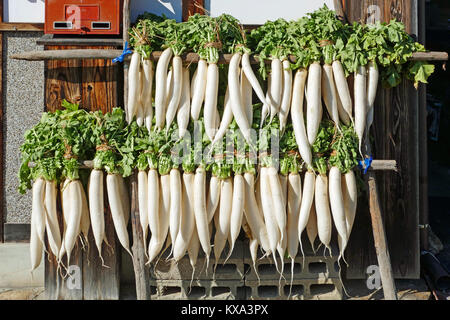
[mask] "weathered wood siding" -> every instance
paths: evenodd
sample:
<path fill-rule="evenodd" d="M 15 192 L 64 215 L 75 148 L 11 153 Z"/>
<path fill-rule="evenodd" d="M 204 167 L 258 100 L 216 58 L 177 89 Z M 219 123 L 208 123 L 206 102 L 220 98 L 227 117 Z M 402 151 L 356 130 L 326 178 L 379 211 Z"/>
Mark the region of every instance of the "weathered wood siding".
<path fill-rule="evenodd" d="M 54 255 L 50 255 L 49 259 L 45 258 L 45 281 L 46 291 L 49 299 L 62 299 L 108 300 L 119 299 L 120 279 L 120 257 L 121 247 L 118 243 L 107 201 L 106 188 L 105 189 L 105 218 L 106 236 L 109 246 L 103 243 L 102 252 L 105 267 L 101 262 L 91 229 L 88 236 L 88 246 L 84 250 L 79 240 L 72 252 L 70 263 L 77 277 L 82 278 L 72 279 L 68 277 L 63 279 L 59 276 L 59 272 L 67 273 L 58 269 Z M 45 101 L 46 111 L 54 111 L 61 108 L 63 98 L 73 103 L 79 103 L 82 108 L 90 111 L 101 110 L 108 113 L 115 107 L 119 107 L 123 105 L 121 66 L 112 64 L 111 60 L 95 59 L 87 59 L 83 60 L 51 60 L 46 62 L 45 75 Z M 46 50 L 88 49 L 92 48 L 99 49 L 117 49 L 116 47 L 68 46 L 45 46 Z M 58 204 L 61 231 L 63 229 L 61 206 Z M 63 262 L 67 266 L 67 259 L 65 255 Z M 78 279 L 80 284 L 80 289 L 76 287 Z"/>
<path fill-rule="evenodd" d="M 375 119 L 371 132 L 375 159 L 393 159 L 397 161 L 399 172 L 378 172 L 377 176 L 381 203 L 392 265 L 395 278 L 419 278 L 420 274 L 419 219 L 419 125 L 418 94 L 410 81 L 404 81 L 401 85 L 392 89 L 379 88 L 375 108 Z M 417 1 L 403 0 L 370 0 L 366 1 L 346 0 L 343 4 L 346 17 L 350 22 L 359 21 L 364 23 L 373 18 L 378 18 L 382 21 L 389 22 L 392 18 L 401 21 L 405 24 L 408 33 L 416 35 L 418 30 L 417 21 Z M 360 199 L 358 213 L 346 255 L 350 266 L 347 270 L 347 278 L 367 278 L 366 271 L 368 266 L 377 264 L 376 256 L 374 247 L 367 201 L 363 195 Z"/>

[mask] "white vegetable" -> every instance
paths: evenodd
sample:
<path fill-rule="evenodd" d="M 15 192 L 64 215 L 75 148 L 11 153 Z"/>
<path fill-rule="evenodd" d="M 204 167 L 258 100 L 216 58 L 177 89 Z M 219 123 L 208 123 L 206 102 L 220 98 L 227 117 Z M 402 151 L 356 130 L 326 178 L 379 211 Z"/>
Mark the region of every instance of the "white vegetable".
<path fill-rule="evenodd" d="M 359 148 L 361 153 L 361 148 L 363 139 L 366 122 L 366 106 L 367 102 L 366 97 L 366 69 L 364 66 L 360 66 L 355 74 L 354 79 L 354 86 L 355 108 L 355 131 L 359 138 Z"/>
<path fill-rule="evenodd" d="M 344 204 L 341 181 L 341 173 L 337 167 L 332 167 L 329 172 L 329 191 L 331 210 L 333 219 L 338 235 L 341 239 L 340 255 L 339 258 L 343 257 L 343 251 L 347 244 L 348 237 Z"/>
<path fill-rule="evenodd" d="M 206 173 L 203 167 L 198 167 L 195 174 L 193 189 L 194 189 L 194 209 L 196 228 L 197 236 L 199 240 L 206 257 L 207 261 L 207 265 L 209 265 L 209 259 L 211 248 L 210 243 L 209 222 L 206 201 Z"/>
<path fill-rule="evenodd" d="M 246 77 L 250 83 L 253 89 L 262 103 L 266 103 L 266 101 L 264 93 L 257 78 L 252 69 L 250 62 L 249 55 L 248 53 L 244 53 L 242 56 L 241 64 L 243 72 L 244 72 Z"/>
<path fill-rule="evenodd" d="M 230 233 L 231 243 L 229 252 L 228 256 L 226 260 L 230 257 L 234 248 L 235 242 L 240 232 L 242 223 L 244 206 L 244 200 L 245 192 L 244 179 L 241 174 L 234 174 L 233 190 L 232 209 L 230 219 Z"/>
<path fill-rule="evenodd" d="M 251 143 L 250 134 L 250 125 L 248 121 L 242 101 L 242 98 L 240 92 L 239 69 L 239 63 L 241 59 L 241 53 L 235 53 L 232 57 L 230 62 L 228 74 L 228 82 L 231 106 L 235 120 L 243 136 L 248 143 Z"/>
<path fill-rule="evenodd" d="M 140 93 L 140 80 L 139 75 L 141 55 L 137 52 L 134 52 L 131 57 L 131 59 L 128 71 L 128 92 L 127 115 L 127 119 L 129 123 L 133 120 L 133 118 L 137 113 L 139 105 Z"/>
<path fill-rule="evenodd" d="M 137 178 L 138 194 L 138 200 L 139 212 L 140 222 L 143 233 L 144 249 L 146 249 L 149 224 L 148 205 L 148 180 L 147 171 L 139 170 Z"/>
<path fill-rule="evenodd" d="M 246 116 L 249 123 L 250 125 L 253 121 L 253 105 L 252 100 L 253 94 L 252 87 L 243 70 L 241 70 L 240 82 L 241 86 L 240 90 L 241 92 L 242 99 L 243 105 L 245 109 Z"/>
<path fill-rule="evenodd" d="M 271 64 L 271 75 L 272 79 L 270 89 L 270 122 L 277 115 L 280 109 L 282 96 L 283 80 L 282 64 L 281 60 L 277 59 L 272 59 Z"/>
<path fill-rule="evenodd" d="M 207 74 L 208 64 L 204 59 L 200 59 L 197 67 L 195 81 L 193 84 L 193 89 L 191 107 L 191 116 L 194 121 L 199 119 L 202 104 L 205 98 L 206 87 L 207 81 Z"/>
<path fill-rule="evenodd" d="M 155 80 L 155 108 L 156 128 L 160 131 L 164 126 L 166 106 L 166 91 L 167 71 L 169 63 L 173 53 L 171 47 L 164 50 L 159 59 L 156 67 Z"/>
<path fill-rule="evenodd" d="M 196 226 L 195 218 L 194 213 L 194 173 L 183 173 L 182 196 L 182 207 L 180 221 L 180 228 L 176 240 L 174 244 L 173 255 L 175 261 L 179 261 L 183 257 L 187 250 L 194 230 Z"/>
<path fill-rule="evenodd" d="M 218 94 L 219 76 L 218 66 L 214 63 L 208 64 L 205 96 L 204 109 L 204 121 L 205 131 L 209 139 L 212 141 L 214 140 L 216 123 L 217 105 Z"/>
<path fill-rule="evenodd" d="M 58 219 L 56 203 L 57 199 L 56 182 L 54 181 L 45 181 L 45 190 L 44 194 L 45 210 L 45 221 L 48 241 L 51 250 L 54 255 L 58 260 L 59 252 L 61 245 L 61 237 Z"/>
<path fill-rule="evenodd" d="M 174 119 L 178 109 L 183 89 L 183 64 L 182 60 L 180 56 L 174 56 L 172 60 L 173 84 L 172 94 L 169 98 L 169 100 L 166 112 L 166 127 L 168 131 Z"/>
<path fill-rule="evenodd" d="M 328 177 L 325 175 L 318 175 L 316 179 L 315 190 L 315 210 L 317 217 L 317 225 L 318 235 L 319 239 L 324 246 L 328 249 L 331 255 L 331 249 L 330 244 L 332 232 L 332 224 L 328 191 Z"/>
<path fill-rule="evenodd" d="M 172 248 L 171 252 L 173 253 L 174 246 L 180 227 L 181 211 L 182 193 L 182 189 L 180 171 L 177 169 L 172 169 L 170 172 L 170 217 L 169 228 L 172 244 Z"/>
<path fill-rule="evenodd" d="M 310 171 L 305 172 L 303 188 L 302 197 L 299 215 L 298 228 L 298 237 L 303 257 L 304 262 L 304 254 L 302 242 L 302 234 L 307 225 L 309 218 L 314 199 L 315 185 L 315 174 Z M 305 264 L 303 262 L 302 266 Z"/>
<path fill-rule="evenodd" d="M 108 200 L 110 207 L 113 222 L 116 232 L 119 241 L 128 253 L 132 256 L 129 246 L 129 237 L 127 229 L 127 221 L 126 217 L 127 215 L 126 211 L 127 205 L 122 203 L 128 199 L 128 195 L 125 196 L 123 187 L 121 187 L 122 182 L 121 179 L 122 177 L 117 174 L 108 174 L 106 180 Z"/>
<path fill-rule="evenodd" d="M 152 126 L 153 114 L 152 96 L 153 84 L 153 76 L 154 74 L 153 69 L 153 65 L 152 61 L 148 59 L 144 59 L 142 62 L 142 66 L 144 79 L 141 95 L 141 99 L 144 107 L 144 123 L 149 132 Z"/>
<path fill-rule="evenodd" d="M 189 122 L 190 116 L 190 89 L 189 72 L 189 68 L 183 68 L 183 88 L 180 103 L 179 109 L 177 115 L 177 121 L 179 133 L 179 138 L 181 139 L 185 136 Z"/>
<path fill-rule="evenodd" d="M 305 161 L 308 166 L 312 167 L 312 155 L 310 145 L 307 136 L 305 126 L 303 109 L 304 93 L 304 89 L 306 81 L 307 76 L 307 72 L 305 69 L 301 69 L 296 72 L 294 80 L 293 89 L 291 111 L 291 115 L 293 126 L 294 133 L 301 157 Z"/>
<path fill-rule="evenodd" d="M 89 210 L 92 229 L 95 242 L 103 266 L 104 262 L 102 255 L 102 244 L 106 236 L 105 231 L 104 208 L 104 192 L 103 177 L 104 175 L 102 170 L 94 169 L 91 172 L 89 179 L 88 193 L 89 205 Z"/>
<path fill-rule="evenodd" d="M 312 63 L 309 68 L 307 83 L 307 101 L 306 122 L 307 134 L 308 140 L 310 145 L 313 145 L 316 139 L 322 117 L 322 111 L 321 88 L 321 77 L 322 69 L 319 63 Z"/>
<path fill-rule="evenodd" d="M 233 186 L 231 178 L 227 178 L 222 180 L 221 185 L 219 214 L 217 218 L 216 231 L 214 239 L 214 245 L 215 267 L 217 266 L 217 263 L 223 250 L 229 233 L 231 212 L 232 208 L 233 192 Z"/>
<path fill-rule="evenodd" d="M 322 94 L 324 103 L 331 118 L 337 127 L 339 128 L 339 114 L 337 96 L 332 66 L 328 64 L 323 65 L 322 80 Z"/>
<path fill-rule="evenodd" d="M 378 85 L 379 77 L 379 73 L 377 63 L 370 61 L 367 68 L 368 69 L 367 78 L 367 122 L 366 126 L 368 132 L 373 122 L 374 112 L 374 106 Z"/>
<path fill-rule="evenodd" d="M 337 93 L 342 104 L 342 107 L 346 112 L 350 119 L 353 119 L 352 112 L 352 105 L 353 105 L 346 77 L 344 71 L 343 67 L 340 61 L 335 60 L 332 65 L 333 70 L 333 74 L 335 82 L 336 88 Z"/>
<path fill-rule="evenodd" d="M 260 211 L 255 196 L 255 188 L 254 175 L 250 173 L 244 173 L 245 185 L 244 214 L 253 236 L 257 239 L 264 251 L 269 251 L 270 249 L 269 241 L 266 227 L 264 222 L 263 215 Z"/>
<path fill-rule="evenodd" d="M 284 60 L 282 66 L 283 64 L 283 89 L 279 115 L 280 125 L 280 132 L 282 133 L 284 132 L 289 113 L 291 106 L 292 90 L 293 82 L 292 75 L 292 71 L 290 67 L 290 63 L 288 60 Z"/>

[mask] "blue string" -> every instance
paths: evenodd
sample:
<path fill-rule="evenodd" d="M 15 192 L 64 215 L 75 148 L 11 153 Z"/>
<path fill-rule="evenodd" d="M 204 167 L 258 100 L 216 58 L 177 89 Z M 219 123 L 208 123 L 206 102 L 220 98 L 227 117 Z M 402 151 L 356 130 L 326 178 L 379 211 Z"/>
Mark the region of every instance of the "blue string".
<path fill-rule="evenodd" d="M 123 51 L 121 55 L 113 59 L 112 62 L 115 63 L 119 62 L 123 62 L 126 55 L 132 54 L 133 52 L 129 46 L 128 47 L 128 42 L 125 42 L 125 45 Z"/>
<path fill-rule="evenodd" d="M 365 175 L 371 166 L 373 159 L 373 157 L 371 156 L 369 157 L 364 159 L 364 162 L 363 162 L 360 160 L 358 165 L 361 170 L 363 170 L 363 172 Z"/>

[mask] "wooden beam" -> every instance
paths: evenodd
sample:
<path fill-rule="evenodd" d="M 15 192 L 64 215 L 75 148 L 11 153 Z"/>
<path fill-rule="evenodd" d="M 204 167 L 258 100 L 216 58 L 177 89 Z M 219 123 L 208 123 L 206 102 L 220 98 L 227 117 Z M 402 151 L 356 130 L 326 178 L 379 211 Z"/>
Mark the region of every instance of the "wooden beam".
<path fill-rule="evenodd" d="M 122 54 L 122 50 L 89 49 L 73 49 L 71 50 L 56 50 L 32 51 L 17 53 L 9 56 L 10 59 L 33 61 L 58 60 L 73 59 L 114 59 Z M 448 52 L 417 52 L 412 55 L 411 61 L 448 61 Z M 197 63 L 199 60 L 199 55 L 193 52 L 182 54 L 182 60 L 188 63 Z M 227 64 L 231 61 L 232 54 L 219 54 L 219 64 Z M 153 51 L 151 57 L 154 61 L 158 61 L 162 51 Z M 250 56 L 250 63 L 254 64 L 258 64 L 260 60 L 257 56 Z M 289 58 L 293 63 L 296 60 L 294 56 L 289 56 Z M 130 57 L 126 56 L 125 61 L 129 61 Z M 267 60 L 266 63 L 269 64 L 271 60 Z"/>
<path fill-rule="evenodd" d="M 32 31 L 39 32 L 43 32 L 44 30 L 44 24 L 42 23 L 12 23 L 0 22 L 0 31 L 25 31 L 29 32 Z"/>
<path fill-rule="evenodd" d="M 11 59 L 32 61 L 78 59 L 113 59 L 122 54 L 122 50 L 87 49 L 74 49 L 70 50 L 56 50 L 34 51 L 23 52 L 9 56 Z M 448 61 L 448 52 L 417 52 L 412 55 L 411 61 Z M 191 53 L 186 53 L 181 56 L 183 60 L 188 63 L 196 63 L 200 60 L 198 54 L 190 52 Z M 227 64 L 231 61 L 232 54 L 219 54 L 219 64 Z M 161 51 L 156 51 L 151 53 L 151 57 L 154 61 L 158 61 L 162 53 Z M 250 56 L 250 63 L 254 64 L 258 64 L 260 60 L 257 56 Z M 292 63 L 296 61 L 294 56 L 288 56 Z M 124 61 L 128 61 L 131 57 L 127 56 Z M 267 60 L 266 63 L 269 64 L 271 60 Z"/>
<path fill-rule="evenodd" d="M 373 161 L 369 170 L 374 171 L 397 171 L 397 164 L 395 160 L 373 160 Z M 88 160 L 80 162 L 80 168 L 83 169 L 93 169 L 94 165 L 92 160 Z M 36 165 L 32 162 L 30 162 L 28 167 L 33 167 Z"/>

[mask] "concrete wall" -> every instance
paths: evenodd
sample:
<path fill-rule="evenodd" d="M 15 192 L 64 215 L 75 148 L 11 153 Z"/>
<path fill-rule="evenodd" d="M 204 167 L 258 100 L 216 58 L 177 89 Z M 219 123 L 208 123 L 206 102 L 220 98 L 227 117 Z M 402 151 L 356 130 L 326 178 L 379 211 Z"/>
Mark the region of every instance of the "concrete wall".
<path fill-rule="evenodd" d="M 4 140 L 3 154 L 4 168 L 4 201 L 3 205 L 5 210 L 4 223 L 29 223 L 31 210 L 31 192 L 24 195 L 19 194 L 17 190 L 18 184 L 17 176 L 20 165 L 20 149 L 25 131 L 34 126 L 39 120 L 44 109 L 44 62 L 28 62 L 9 59 L 10 54 L 33 50 L 43 50 L 43 46 L 37 46 L 35 41 L 44 34 L 40 32 L 3 32 L 3 86 L 4 126 L 3 130 Z"/>

